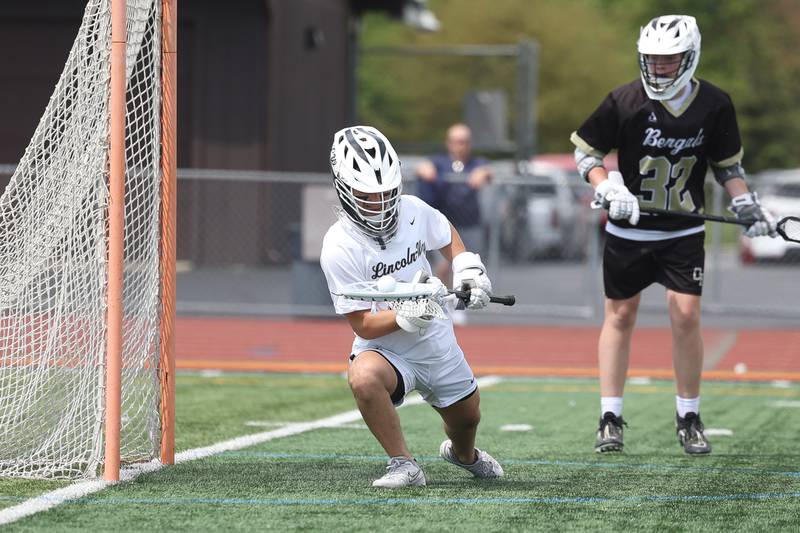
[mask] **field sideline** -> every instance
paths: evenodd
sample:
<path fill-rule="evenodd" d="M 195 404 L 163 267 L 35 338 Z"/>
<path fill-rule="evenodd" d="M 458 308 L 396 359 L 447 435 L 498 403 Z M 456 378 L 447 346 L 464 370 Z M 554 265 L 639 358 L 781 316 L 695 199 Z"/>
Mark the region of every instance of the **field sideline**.
<path fill-rule="evenodd" d="M 456 523 L 465 531 L 638 529 L 689 530 L 701 525 L 726 530 L 792 530 L 800 525 L 797 509 L 800 491 L 795 429 L 800 421 L 800 385 L 786 384 L 708 382 L 703 391 L 704 417 L 713 435 L 714 454 L 703 458 L 685 457 L 674 436 L 672 383 L 666 381 L 633 379 L 626 394 L 627 444 L 625 455 L 598 455 L 591 452 L 596 421 L 597 388 L 595 380 L 514 378 L 488 381 L 482 387 L 483 418 L 477 443 L 503 461 L 508 476 L 498 482 L 480 483 L 435 456 L 444 433 L 434 411 L 412 399 L 400 412 L 410 446 L 428 474 L 428 487 L 391 492 L 372 489 L 368 484 L 382 472 L 385 458 L 356 413 L 343 376 L 206 372 L 178 374 L 178 448 L 181 464 L 140 475 L 136 480 L 114 486 L 13 523 L 23 531 L 192 529 L 208 531 L 268 529 L 293 530 L 439 530 Z M 1 480 L 0 513 L 66 483 Z M 236 446 L 232 438 L 244 436 Z"/>

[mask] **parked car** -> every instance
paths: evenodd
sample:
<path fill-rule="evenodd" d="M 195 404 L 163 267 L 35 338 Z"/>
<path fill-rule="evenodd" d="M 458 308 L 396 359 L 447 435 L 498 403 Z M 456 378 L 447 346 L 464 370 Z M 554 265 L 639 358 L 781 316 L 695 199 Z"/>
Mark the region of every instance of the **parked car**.
<path fill-rule="evenodd" d="M 760 177 L 759 198 L 762 205 L 773 213 L 777 220 L 789 215 L 796 216 L 800 215 L 800 170 L 788 170 L 763 173 Z M 779 237 L 774 238 L 766 237 L 749 238 L 743 235 L 740 238 L 740 258 L 743 263 L 750 263 L 760 261 L 780 261 L 785 260 L 800 261 L 800 244 L 788 242 Z"/>
<path fill-rule="evenodd" d="M 572 153 L 559 154 L 544 154 L 537 156 L 519 168 L 519 172 L 513 180 L 504 184 L 505 202 L 500 203 L 502 211 L 501 247 L 507 257 L 513 260 L 552 259 L 580 259 L 586 255 L 590 231 L 602 231 L 605 221 L 605 211 L 592 213 L 590 205 L 594 190 L 579 176 Z M 610 171 L 616 169 L 616 158 L 612 156 L 606 162 L 606 166 Z"/>
<path fill-rule="evenodd" d="M 575 253 L 574 247 L 565 245 L 565 237 L 569 224 L 567 220 L 575 206 L 575 202 L 568 188 L 550 176 L 542 175 L 520 175 L 517 179 L 504 183 L 500 192 L 500 243 L 502 252 L 511 260 L 526 261 L 539 258 L 557 258 Z"/>
<path fill-rule="evenodd" d="M 579 175 L 572 153 L 539 155 L 529 161 L 495 160 L 490 163 L 494 177 L 492 187 L 483 188 L 480 196 L 484 222 L 487 226 L 487 235 L 495 234 L 499 239 L 500 251 L 508 260 L 525 261 L 545 259 L 580 259 L 586 255 L 589 231 L 604 231 L 605 211 L 592 212 L 590 206 L 593 190 Z M 407 192 L 414 193 L 414 169 L 424 156 L 406 154 L 402 156 L 404 176 L 408 184 Z M 606 168 L 613 170 L 617 168 L 616 159 L 613 155 L 606 160 Z M 497 234 L 491 227 L 496 224 Z"/>
<path fill-rule="evenodd" d="M 577 172 L 572 161 L 572 168 L 564 168 L 549 161 L 534 160 L 518 166 L 516 174 L 497 180 L 501 188 L 499 192 L 500 227 L 500 246 L 505 256 L 512 260 L 523 261 L 551 259 L 578 258 L 584 256 L 586 237 L 578 191 L 574 186 Z"/>

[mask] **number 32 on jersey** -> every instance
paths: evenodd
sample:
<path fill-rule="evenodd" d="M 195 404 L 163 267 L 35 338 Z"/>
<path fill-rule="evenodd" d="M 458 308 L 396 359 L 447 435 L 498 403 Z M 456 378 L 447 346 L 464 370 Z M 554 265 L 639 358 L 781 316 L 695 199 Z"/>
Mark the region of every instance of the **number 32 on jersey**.
<path fill-rule="evenodd" d="M 640 204 L 644 207 L 652 207 L 671 210 L 694 211 L 696 207 L 686 183 L 697 160 L 697 156 L 684 157 L 673 164 L 667 157 L 661 156 L 657 157 L 645 156 L 639 161 L 639 171 L 641 176 L 640 195 Z"/>

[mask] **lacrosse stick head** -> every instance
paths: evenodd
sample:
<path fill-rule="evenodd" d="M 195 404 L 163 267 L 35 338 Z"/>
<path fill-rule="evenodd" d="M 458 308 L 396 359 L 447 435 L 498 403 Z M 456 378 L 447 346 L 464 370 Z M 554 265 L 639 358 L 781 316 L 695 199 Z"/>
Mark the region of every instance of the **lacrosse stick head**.
<path fill-rule="evenodd" d="M 435 296 L 436 286 L 428 283 L 402 282 L 397 282 L 392 290 L 380 290 L 377 282 L 368 281 L 354 283 L 344 286 L 339 293 L 333 294 L 349 299 L 374 302 L 389 302 L 389 308 L 394 310 L 400 315 L 408 318 L 415 317 L 446 319 L 447 316 L 442 306 L 443 302 L 441 298 Z"/>
<path fill-rule="evenodd" d="M 390 302 L 390 308 L 394 310 L 399 315 L 408 318 L 415 317 L 429 319 L 448 319 L 441 304 L 433 299 L 425 298 L 410 300 L 398 300 Z"/>
<path fill-rule="evenodd" d="M 378 286 L 377 281 L 367 281 L 352 283 L 344 286 L 339 293 L 333 293 L 334 295 L 343 297 L 354 300 L 377 302 L 390 302 L 412 300 L 431 299 L 436 289 L 434 285 L 426 283 L 402 282 L 397 282 L 392 290 L 388 291 L 382 291 Z"/>
<path fill-rule="evenodd" d="M 800 243 L 800 217 L 790 216 L 782 219 L 777 225 L 776 230 L 784 240 L 797 243 Z"/>

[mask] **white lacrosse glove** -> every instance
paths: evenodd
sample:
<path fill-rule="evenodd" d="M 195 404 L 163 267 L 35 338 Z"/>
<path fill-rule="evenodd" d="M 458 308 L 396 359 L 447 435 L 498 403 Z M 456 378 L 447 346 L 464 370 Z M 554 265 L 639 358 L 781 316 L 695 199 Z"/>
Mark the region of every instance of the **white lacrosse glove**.
<path fill-rule="evenodd" d="M 479 255 L 471 252 L 462 252 L 453 258 L 452 264 L 453 274 L 453 286 L 455 290 L 462 290 L 466 284 L 470 289 L 470 297 L 469 301 L 464 303 L 468 309 L 480 309 L 486 307 L 489 303 L 492 292 L 492 285 L 490 280 L 486 274 L 486 269 L 481 260 Z"/>
<path fill-rule="evenodd" d="M 403 330 L 410 333 L 418 333 L 422 336 L 435 318 L 431 316 L 422 316 L 418 317 L 412 316 L 404 316 L 396 312 L 395 320 L 399 327 Z"/>
<path fill-rule="evenodd" d="M 442 301 L 449 295 L 447 288 L 439 278 L 431 275 L 423 269 L 421 269 L 413 276 L 411 283 L 425 283 L 433 286 L 433 291 L 428 298 L 435 301 L 441 305 Z"/>
<path fill-rule="evenodd" d="M 395 320 L 399 327 L 405 331 L 411 333 L 418 333 L 422 336 L 437 316 L 425 314 L 418 316 L 406 314 L 405 310 L 414 306 L 404 306 L 401 304 L 395 308 Z M 439 305 L 448 294 L 448 290 L 438 277 L 431 276 L 425 269 L 420 269 L 412 279 L 411 283 L 425 283 L 433 285 L 433 293 L 427 298 L 435 302 Z"/>
<path fill-rule="evenodd" d="M 615 220 L 627 219 L 630 224 L 635 225 L 638 223 L 640 215 L 638 200 L 628 189 L 625 185 L 621 174 L 617 171 L 610 171 L 608 174 L 608 179 L 599 183 L 595 189 L 594 198 L 597 203 L 608 208 L 608 215 L 610 219 Z"/>
<path fill-rule="evenodd" d="M 729 208 L 736 216 L 739 221 L 752 222 L 743 233 L 748 237 L 769 236 L 774 237 L 778 235 L 776 230 L 777 224 L 775 218 L 768 210 L 761 206 L 757 194 L 748 192 L 734 197 Z"/>

